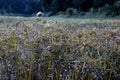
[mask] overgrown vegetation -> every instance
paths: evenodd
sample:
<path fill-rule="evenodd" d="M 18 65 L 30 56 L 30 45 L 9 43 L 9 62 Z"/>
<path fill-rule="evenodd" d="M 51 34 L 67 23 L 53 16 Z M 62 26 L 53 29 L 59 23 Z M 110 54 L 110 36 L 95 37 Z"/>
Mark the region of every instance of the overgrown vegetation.
<path fill-rule="evenodd" d="M 71 21 L 66 20 L 66 24 L 62 19 L 62 22 L 51 20 L 47 20 L 47 21 L 40 18 L 36 18 L 31 21 L 25 20 L 19 20 L 14 22 L 4 23 L 0 24 L 0 80 L 54 80 L 106 80 L 119 80 L 120 78 L 120 21 L 118 20 L 95 20 L 93 21 L 91 20 L 83 24 L 81 19 L 81 23 L 75 22 L 71 20 Z"/>

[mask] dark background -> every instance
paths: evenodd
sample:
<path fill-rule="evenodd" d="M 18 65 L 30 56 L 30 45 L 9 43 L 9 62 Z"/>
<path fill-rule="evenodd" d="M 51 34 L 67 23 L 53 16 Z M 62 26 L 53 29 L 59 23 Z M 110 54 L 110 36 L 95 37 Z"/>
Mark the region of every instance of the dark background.
<path fill-rule="evenodd" d="M 88 12 L 92 7 L 95 10 L 100 9 L 98 8 L 104 7 L 106 8 L 106 12 L 109 14 L 110 12 L 114 12 L 114 15 L 119 15 L 120 13 L 120 0 L 0 0 L 0 13 L 1 15 L 10 14 L 12 13 L 16 14 L 31 15 L 38 12 L 38 11 L 47 12 L 53 12 L 51 13 L 55 14 L 61 11 L 64 12 L 69 8 L 73 8 L 78 10 L 80 12 Z M 109 8 L 109 12 L 108 10 Z"/>

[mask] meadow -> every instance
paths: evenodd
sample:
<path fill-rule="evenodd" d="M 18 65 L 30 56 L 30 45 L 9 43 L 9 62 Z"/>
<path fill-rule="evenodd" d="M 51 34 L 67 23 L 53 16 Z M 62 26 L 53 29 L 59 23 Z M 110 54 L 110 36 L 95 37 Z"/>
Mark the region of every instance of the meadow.
<path fill-rule="evenodd" d="M 120 80 L 120 20 L 118 19 L 103 19 L 105 18 L 97 19 L 89 19 L 69 18 L 45 17 L 47 18 L 41 17 L 32 17 L 28 18 L 20 17 L 13 17 L 1 16 L 0 19 L 0 80 Z"/>

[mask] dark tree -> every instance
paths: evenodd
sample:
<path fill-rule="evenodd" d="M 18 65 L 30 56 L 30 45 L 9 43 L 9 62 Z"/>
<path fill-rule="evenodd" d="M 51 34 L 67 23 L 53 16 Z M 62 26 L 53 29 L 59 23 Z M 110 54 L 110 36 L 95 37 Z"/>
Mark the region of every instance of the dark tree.
<path fill-rule="evenodd" d="M 112 4 L 117 0 L 93 0 L 93 6 L 96 7 L 100 7 L 105 5 L 106 4 Z"/>
<path fill-rule="evenodd" d="M 91 8 L 93 4 L 93 0 L 73 0 L 73 5 L 78 9 L 80 10 L 78 11 L 86 11 L 90 8 Z"/>
<path fill-rule="evenodd" d="M 0 0 L 0 14 L 9 13 L 17 13 L 28 14 L 30 15 L 39 11 L 41 11 L 45 13 L 47 12 L 51 12 L 55 14 L 60 11 L 64 11 L 64 12 L 69 8 L 74 8 L 78 10 L 78 11 L 82 11 L 84 12 L 88 11 L 91 7 L 98 9 L 99 7 L 103 7 L 107 4 L 109 5 L 111 9 L 110 9 L 111 11 L 117 13 L 115 14 L 119 14 L 120 11 L 119 10 L 120 0 Z"/>

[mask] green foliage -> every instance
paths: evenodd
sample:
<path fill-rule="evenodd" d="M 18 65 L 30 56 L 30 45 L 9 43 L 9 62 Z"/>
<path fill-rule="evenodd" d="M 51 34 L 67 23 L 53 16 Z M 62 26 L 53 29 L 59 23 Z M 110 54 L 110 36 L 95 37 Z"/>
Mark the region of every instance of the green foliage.
<path fill-rule="evenodd" d="M 71 8 L 67 8 L 66 13 L 66 15 L 70 16 L 71 15 L 76 15 L 78 13 L 77 9 Z"/>
<path fill-rule="evenodd" d="M 108 0 L 93 0 L 93 5 L 96 6 L 100 6 L 105 4 Z"/>
<path fill-rule="evenodd" d="M 113 6 L 114 6 L 114 10 L 116 15 L 119 15 L 120 13 L 120 1 L 116 1 Z"/>
<path fill-rule="evenodd" d="M 107 4 L 103 7 L 103 11 L 104 11 L 106 15 L 111 16 L 119 15 L 120 13 L 120 7 L 117 5 L 119 5 L 119 1 L 117 2 L 112 5 Z"/>
<path fill-rule="evenodd" d="M 65 14 L 65 12 L 58 12 L 57 15 L 60 16 L 64 16 Z"/>
<path fill-rule="evenodd" d="M 81 12 L 79 13 L 80 15 L 81 16 L 85 15 L 85 12 Z"/>
<path fill-rule="evenodd" d="M 91 7 L 89 11 L 91 11 L 89 12 L 93 14 L 94 12 L 95 14 L 95 10 L 92 6 L 92 9 Z"/>

